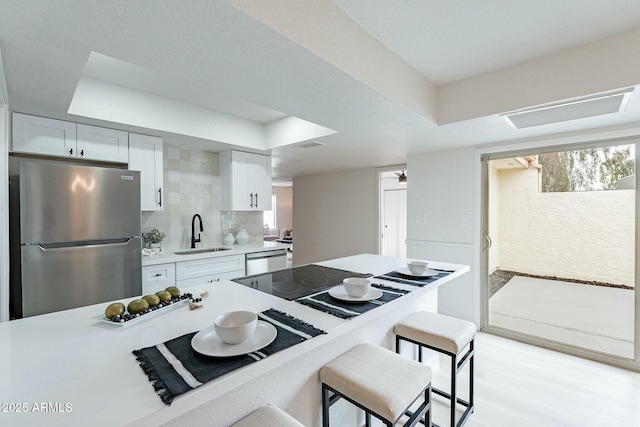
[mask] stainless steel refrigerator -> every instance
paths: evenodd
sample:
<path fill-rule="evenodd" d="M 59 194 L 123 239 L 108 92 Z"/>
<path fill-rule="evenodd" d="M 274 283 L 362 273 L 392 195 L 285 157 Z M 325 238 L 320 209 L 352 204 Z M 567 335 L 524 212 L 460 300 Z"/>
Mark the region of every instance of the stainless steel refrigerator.
<path fill-rule="evenodd" d="M 140 186 L 139 171 L 28 160 L 11 157 L 10 162 L 10 239 L 11 315 L 17 318 L 25 317 L 140 295 L 142 291 L 141 276 L 141 247 Z"/>

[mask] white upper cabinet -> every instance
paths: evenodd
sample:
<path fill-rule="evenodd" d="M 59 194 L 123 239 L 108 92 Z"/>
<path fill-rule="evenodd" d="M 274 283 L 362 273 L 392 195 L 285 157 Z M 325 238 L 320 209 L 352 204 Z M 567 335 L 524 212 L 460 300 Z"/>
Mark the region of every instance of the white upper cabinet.
<path fill-rule="evenodd" d="M 221 188 L 222 192 L 221 203 L 222 210 L 240 211 L 263 210 L 271 210 L 271 196 L 272 192 L 271 183 L 271 157 L 267 156 L 237 151 L 225 151 L 220 154 L 221 170 Z"/>
<path fill-rule="evenodd" d="M 163 210 L 163 142 L 162 138 L 152 136 L 135 134 L 131 133 L 129 136 L 129 169 L 140 171 L 141 199 L 141 211 L 156 211 Z"/>
<path fill-rule="evenodd" d="M 77 124 L 77 136 L 76 153 L 77 157 L 86 159 L 127 163 L 129 158 L 128 147 L 128 133 L 124 131 L 92 126 L 81 124 Z"/>
<path fill-rule="evenodd" d="M 71 122 L 63 121 L 40 117 L 26 115 L 17 113 L 13 113 L 12 128 L 12 149 L 17 152 L 32 153 L 55 156 L 75 157 L 76 147 L 76 124 Z"/>
<path fill-rule="evenodd" d="M 53 156 L 76 158 L 109 162 L 128 163 L 128 132 L 86 125 L 17 113 L 13 113 L 12 129 L 13 127 L 12 147 L 13 151 Z"/>

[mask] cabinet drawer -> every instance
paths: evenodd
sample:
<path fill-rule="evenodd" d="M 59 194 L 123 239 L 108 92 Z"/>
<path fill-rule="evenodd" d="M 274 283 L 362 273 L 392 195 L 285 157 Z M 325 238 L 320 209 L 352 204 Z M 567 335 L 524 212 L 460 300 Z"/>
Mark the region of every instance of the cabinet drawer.
<path fill-rule="evenodd" d="M 176 281 L 176 286 L 184 293 L 184 289 L 193 286 L 202 285 L 208 283 L 212 283 L 215 281 L 215 277 L 212 275 L 206 275 L 208 276 L 195 277 L 190 279 L 180 280 Z M 198 297 L 195 294 L 194 297 Z"/>
<path fill-rule="evenodd" d="M 244 270 L 244 255 L 236 255 L 234 256 L 227 256 L 210 258 L 180 262 L 176 263 L 176 278 L 180 281 L 195 278 L 241 270 Z"/>
<path fill-rule="evenodd" d="M 243 268 L 242 270 L 238 270 L 219 274 L 218 273 L 215 277 L 216 281 L 221 280 L 229 280 L 245 276 L 245 271 Z"/>
<path fill-rule="evenodd" d="M 217 274 L 191 278 L 191 279 L 178 280 L 176 286 L 181 289 L 186 288 L 192 286 L 200 285 L 208 283 L 213 283 L 222 280 L 228 280 L 233 279 L 238 277 L 242 277 L 245 275 L 245 271 L 243 268 L 242 270 L 238 270 L 222 273 Z"/>
<path fill-rule="evenodd" d="M 176 284 L 175 263 L 167 263 L 158 265 L 146 266 L 142 268 L 142 282 L 144 294 L 156 293 L 159 290 L 163 290 L 169 286 L 173 286 Z"/>

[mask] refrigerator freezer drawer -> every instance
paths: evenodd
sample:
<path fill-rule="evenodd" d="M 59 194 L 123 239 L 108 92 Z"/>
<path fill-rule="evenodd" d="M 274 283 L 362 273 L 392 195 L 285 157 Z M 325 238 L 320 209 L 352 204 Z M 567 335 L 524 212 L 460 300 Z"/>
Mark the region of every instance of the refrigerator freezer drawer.
<path fill-rule="evenodd" d="M 141 242 L 139 238 L 133 238 L 124 243 L 61 247 L 53 249 L 45 249 L 38 245 L 22 246 L 21 250 L 22 268 L 22 316 L 26 317 L 141 295 L 142 291 L 141 268 Z"/>

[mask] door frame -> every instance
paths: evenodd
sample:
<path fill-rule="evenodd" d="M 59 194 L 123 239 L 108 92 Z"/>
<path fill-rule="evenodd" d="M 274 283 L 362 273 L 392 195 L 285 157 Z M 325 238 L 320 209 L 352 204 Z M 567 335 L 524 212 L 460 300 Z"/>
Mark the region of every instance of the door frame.
<path fill-rule="evenodd" d="M 528 142 L 476 149 L 476 207 L 480 213 L 477 223 L 475 245 L 477 258 L 481 300 L 480 321 L 480 329 L 485 332 L 560 352 L 640 372 L 640 288 L 640 254 L 638 250 L 640 243 L 640 169 L 640 133 L 638 129 L 628 129 L 630 130 L 603 132 L 598 134 L 573 136 L 542 141 Z M 488 258 L 485 249 L 485 234 L 488 230 L 488 173 L 487 160 L 512 157 L 524 154 L 537 154 L 611 145 L 620 145 L 635 143 L 636 179 L 635 201 L 636 205 L 635 220 L 636 233 L 635 270 L 635 282 L 634 357 L 630 359 L 619 356 L 597 352 L 571 345 L 558 343 L 494 326 L 488 325 Z"/>

